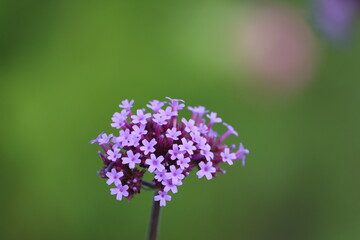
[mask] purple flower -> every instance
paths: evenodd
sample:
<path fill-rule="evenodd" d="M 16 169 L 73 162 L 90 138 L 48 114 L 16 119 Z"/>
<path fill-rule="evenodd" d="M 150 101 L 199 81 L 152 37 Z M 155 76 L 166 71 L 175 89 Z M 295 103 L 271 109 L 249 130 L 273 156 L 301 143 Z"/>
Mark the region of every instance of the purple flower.
<path fill-rule="evenodd" d="M 208 112 L 204 106 L 199 106 L 195 107 L 188 107 L 188 108 L 193 114 L 203 116 L 204 114 Z"/>
<path fill-rule="evenodd" d="M 200 139 L 204 137 L 201 136 L 201 133 L 198 131 L 194 131 L 196 132 L 190 132 L 190 135 L 193 142 L 198 143 L 202 140 Z"/>
<path fill-rule="evenodd" d="M 171 198 L 168 193 L 174 194 L 178 192 L 178 187 L 182 185 L 182 181 L 195 168 L 200 168 L 196 173 L 199 178 L 205 177 L 210 179 L 225 171 L 219 166 L 225 162 L 231 163 L 240 158 L 245 165 L 245 156 L 250 152 L 240 144 L 238 151 L 231 153 L 236 147 L 223 144 L 224 139 L 231 134 L 237 135 L 236 131 L 231 126 L 224 124 L 228 129 L 221 137 L 211 129 L 212 124 L 222 121 L 213 111 L 207 115 L 208 119 L 203 117 L 208 111 L 202 106 L 189 108 L 193 113 L 192 119 L 178 118 L 179 112 L 185 105 L 182 100 L 169 98 L 169 103 L 154 100 L 147 105 L 154 113 L 145 113 L 145 109 L 137 109 L 134 115 L 131 111 L 134 101 L 123 100 L 120 107 L 125 108 L 119 113 L 115 113 L 112 117 L 112 126 L 118 129 L 115 135 L 102 133 L 90 143 L 98 143 L 102 149 L 99 153 L 104 165 L 98 173 L 101 177 L 106 179 L 107 184 L 115 184 L 116 188 L 111 188 L 111 194 L 116 195 L 119 201 L 124 197 L 130 200 L 136 195 L 140 193 L 143 185 L 149 185 L 142 179 L 146 173 L 153 176 L 151 183 L 158 193 L 155 200 L 160 202 L 161 206 L 165 206 Z M 131 115 L 131 122 L 126 119 Z"/>
<path fill-rule="evenodd" d="M 160 201 L 160 206 L 166 206 L 166 201 L 171 201 L 171 196 L 166 194 L 168 193 L 164 191 L 160 191 L 159 190 L 158 195 L 154 196 L 154 200 L 156 201 Z"/>
<path fill-rule="evenodd" d="M 179 138 L 177 137 L 181 135 L 181 133 L 179 130 L 178 132 L 176 128 L 171 128 L 171 129 L 169 128 L 166 132 L 166 137 L 170 138 L 174 140 L 178 140 Z"/>
<path fill-rule="evenodd" d="M 186 101 L 179 99 L 174 99 L 167 97 L 166 97 L 169 101 L 170 99 L 169 105 L 175 110 L 173 111 L 182 110 L 185 106 L 185 104 L 180 104 L 180 102 L 184 102 L 183 103 Z"/>
<path fill-rule="evenodd" d="M 121 157 L 121 153 L 119 153 L 120 149 L 116 148 L 113 150 L 108 150 L 107 153 L 108 157 L 107 158 L 112 161 L 114 162 Z"/>
<path fill-rule="evenodd" d="M 118 129 L 122 128 L 125 124 L 127 119 L 128 111 L 124 109 L 120 112 L 122 113 L 115 112 L 112 118 L 112 121 L 111 126 L 117 129 Z"/>
<path fill-rule="evenodd" d="M 166 173 L 167 175 L 167 171 L 165 169 L 161 171 L 157 171 L 156 169 L 154 179 L 155 179 L 159 182 L 163 182 L 163 181 L 168 179 Z"/>
<path fill-rule="evenodd" d="M 197 143 L 197 147 L 200 149 L 206 148 L 205 147 L 207 143 L 207 142 L 206 138 L 202 137 L 200 137 L 199 141 Z"/>
<path fill-rule="evenodd" d="M 113 168 L 111 171 L 112 172 L 107 172 L 106 175 L 108 178 L 107 182 L 106 183 L 106 184 L 111 185 L 113 182 L 117 187 L 117 185 L 121 185 L 121 183 L 120 178 L 124 176 L 123 172 L 117 172 L 116 169 Z"/>
<path fill-rule="evenodd" d="M 210 151 L 211 149 L 210 145 L 208 144 L 207 144 L 201 148 L 200 153 L 201 154 L 204 156 L 205 156 L 206 160 L 210 161 L 214 158 L 214 154 Z"/>
<path fill-rule="evenodd" d="M 110 189 L 111 195 L 116 195 L 114 194 L 118 195 L 116 197 L 117 200 L 122 200 L 122 196 L 127 197 L 129 194 L 127 190 L 129 189 L 129 186 L 125 185 L 124 186 L 120 184 L 119 184 L 115 187 L 117 188 L 112 188 Z"/>
<path fill-rule="evenodd" d="M 152 173 L 153 172 L 156 170 L 160 171 L 160 172 L 164 170 L 166 168 L 161 164 L 164 159 L 164 157 L 162 156 L 156 157 L 155 154 L 151 154 L 150 157 L 150 159 L 147 159 L 145 162 L 145 164 L 149 165 L 148 171 Z"/>
<path fill-rule="evenodd" d="M 135 169 L 135 164 L 137 164 L 141 163 L 141 160 L 138 158 L 142 155 L 139 153 L 134 154 L 132 150 L 128 150 L 130 151 L 127 151 L 127 157 L 123 157 L 122 159 L 122 163 L 125 164 L 129 164 L 129 168 L 133 169 L 134 167 Z"/>
<path fill-rule="evenodd" d="M 248 149 L 245 149 L 242 143 L 239 144 L 239 149 L 236 153 L 236 158 L 241 159 L 242 161 L 242 165 L 245 166 L 245 158 L 246 158 L 245 154 L 249 155 L 248 154 L 250 153 Z"/>
<path fill-rule="evenodd" d="M 143 146 L 140 147 L 140 150 L 144 152 L 145 155 L 149 154 L 151 152 L 152 154 L 155 150 L 154 146 L 158 143 L 155 141 L 157 140 L 153 139 L 149 142 L 148 140 L 144 139 L 142 142 Z"/>
<path fill-rule="evenodd" d="M 119 132 L 120 136 L 115 139 L 116 143 L 119 143 L 123 145 L 124 146 L 128 146 L 130 143 L 132 139 L 132 135 L 130 134 L 130 130 L 128 129 L 124 130 L 122 130 Z"/>
<path fill-rule="evenodd" d="M 177 159 L 180 154 L 182 155 L 185 152 L 180 150 L 179 149 L 179 148 L 177 144 L 174 144 L 173 147 L 173 149 L 171 149 L 167 152 L 172 156 L 170 156 L 171 160 L 173 160 Z"/>
<path fill-rule="evenodd" d="M 184 178 L 184 175 L 182 174 L 182 170 L 181 168 L 177 169 L 173 164 L 171 167 L 170 165 L 170 172 L 167 173 L 167 179 L 171 179 L 172 181 L 172 183 L 177 184 Z"/>
<path fill-rule="evenodd" d="M 126 110 L 130 110 L 133 106 L 134 100 L 131 100 L 130 102 L 126 99 L 127 100 L 123 100 L 119 106 L 119 107 L 124 109 Z"/>
<path fill-rule="evenodd" d="M 185 169 L 189 167 L 189 164 L 191 160 L 189 160 L 191 159 L 187 157 L 185 158 L 181 153 L 178 157 L 177 163 L 181 169 Z"/>
<path fill-rule="evenodd" d="M 225 148 L 224 152 L 221 153 L 221 157 L 223 162 L 227 162 L 229 165 L 233 165 L 233 160 L 237 159 L 236 158 L 236 154 L 234 153 L 230 153 L 230 149 L 229 148 Z"/>
<path fill-rule="evenodd" d="M 222 119 L 217 117 L 217 113 L 213 112 L 210 112 L 212 113 L 205 115 L 209 118 L 210 122 L 211 125 L 215 123 L 221 123 L 222 121 Z"/>
<path fill-rule="evenodd" d="M 99 142 L 98 143 L 99 145 L 108 144 L 113 136 L 113 134 L 106 135 L 108 134 L 105 133 L 100 134 L 96 139 L 95 139 L 90 142 L 91 143 Z"/>
<path fill-rule="evenodd" d="M 182 138 L 181 141 L 182 141 L 182 145 L 179 145 L 179 149 L 182 151 L 186 151 L 188 154 L 192 155 L 194 150 L 196 150 L 196 148 L 197 147 L 193 146 L 193 142 L 191 140 L 187 141 L 185 138 Z"/>
<path fill-rule="evenodd" d="M 195 125 L 195 121 L 192 119 L 191 119 L 187 121 L 184 117 L 182 120 L 183 124 L 184 122 L 185 127 L 185 131 L 189 133 L 192 132 L 197 132 L 198 130 L 198 129 Z"/>
<path fill-rule="evenodd" d="M 158 113 L 156 114 L 154 114 L 153 117 L 153 121 L 159 125 L 162 126 L 162 125 L 166 125 L 167 123 L 167 117 L 162 115 L 163 114 Z"/>
<path fill-rule="evenodd" d="M 141 140 L 141 136 L 137 136 L 132 133 L 129 141 L 128 142 L 127 146 L 131 146 L 135 147 L 139 146 L 139 141 Z"/>
<path fill-rule="evenodd" d="M 223 125 L 225 125 L 228 129 L 228 131 L 226 132 L 220 137 L 219 142 L 222 143 L 226 138 L 228 136 L 232 134 L 236 136 L 238 136 L 238 134 L 234 129 L 233 127 L 226 123 L 223 123 Z"/>
<path fill-rule="evenodd" d="M 226 123 L 223 123 L 223 125 L 225 125 L 228 129 L 227 133 L 228 131 L 229 133 L 230 134 L 235 134 L 233 135 L 238 136 L 238 134 L 234 129 L 233 127 Z"/>
<path fill-rule="evenodd" d="M 198 129 L 200 133 L 205 135 L 206 134 L 208 133 L 209 129 L 205 124 L 201 123 L 200 125 L 199 123 Z"/>
<path fill-rule="evenodd" d="M 164 119 L 169 120 L 171 117 L 176 116 L 178 115 L 177 111 L 173 111 L 171 107 L 167 107 L 165 110 L 161 109 L 160 108 L 159 113 Z"/>
<path fill-rule="evenodd" d="M 132 120 L 132 123 L 136 124 L 140 123 L 141 124 L 146 124 L 147 122 L 146 118 L 147 119 L 151 117 L 151 114 L 149 113 L 144 114 L 144 110 L 140 109 L 138 110 L 137 111 L 137 115 L 133 115 L 131 116 Z"/>
<path fill-rule="evenodd" d="M 131 134 L 134 136 L 139 137 L 140 137 L 147 134 L 147 132 L 149 131 L 145 130 L 145 125 L 140 125 L 140 127 L 136 125 L 135 125 L 131 128 L 133 128 L 133 130 Z"/>
<path fill-rule="evenodd" d="M 154 113 L 157 113 L 162 107 L 165 103 L 166 102 L 157 101 L 159 100 L 155 100 L 148 102 L 151 104 L 147 104 L 147 108 L 148 107 L 154 111 Z"/>
<path fill-rule="evenodd" d="M 213 178 L 212 173 L 215 173 L 216 171 L 217 170 L 213 167 L 212 162 L 208 162 L 205 164 L 204 162 L 200 162 L 199 164 L 200 170 L 196 173 L 198 177 L 198 178 L 202 178 L 204 176 L 209 180 Z"/>
<path fill-rule="evenodd" d="M 173 184 L 172 180 L 170 179 L 166 179 L 168 180 L 164 180 L 162 183 L 164 186 L 164 191 L 167 192 L 172 191 L 170 192 L 176 193 L 178 192 L 177 185 Z"/>

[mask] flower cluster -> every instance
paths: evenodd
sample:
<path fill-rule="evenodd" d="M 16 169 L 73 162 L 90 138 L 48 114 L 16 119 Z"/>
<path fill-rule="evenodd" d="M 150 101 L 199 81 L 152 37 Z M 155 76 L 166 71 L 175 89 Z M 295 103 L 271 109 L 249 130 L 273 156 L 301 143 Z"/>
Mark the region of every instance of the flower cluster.
<path fill-rule="evenodd" d="M 240 142 L 239 149 L 234 151 L 236 145 L 228 146 L 222 142 L 231 134 L 238 136 L 237 132 L 230 125 L 223 123 L 227 130 L 221 137 L 212 129 L 213 125 L 223 121 L 213 112 L 209 112 L 202 106 L 188 108 L 192 113 L 191 119 L 179 118 L 178 113 L 185 107 L 184 100 L 167 98 L 169 102 L 164 102 L 156 100 L 150 101 L 147 106 L 154 113 L 147 113 L 145 109 L 132 110 L 134 100 L 124 100 L 119 106 L 122 110 L 113 114 L 111 126 L 119 131 L 118 135 L 102 133 L 90 143 L 98 143 L 103 150 L 98 152 L 104 164 L 99 173 L 102 178 L 106 178 L 108 186 L 114 183 L 115 187 L 110 189 L 110 193 L 120 200 L 124 197 L 131 199 L 135 194 L 140 192 L 142 185 L 159 190 L 153 200 L 160 201 L 160 206 L 165 206 L 167 201 L 171 200 L 170 192 L 177 193 L 178 186 L 182 185 L 184 179 L 193 169 L 197 169 L 196 175 L 200 178 L 204 177 L 209 180 L 221 173 L 226 173 L 218 164 L 225 162 L 232 165 L 235 160 L 241 159 L 243 167 L 245 163 L 245 155 L 250 153 Z M 155 175 L 151 183 L 143 180 L 143 175 L 147 172 Z"/>

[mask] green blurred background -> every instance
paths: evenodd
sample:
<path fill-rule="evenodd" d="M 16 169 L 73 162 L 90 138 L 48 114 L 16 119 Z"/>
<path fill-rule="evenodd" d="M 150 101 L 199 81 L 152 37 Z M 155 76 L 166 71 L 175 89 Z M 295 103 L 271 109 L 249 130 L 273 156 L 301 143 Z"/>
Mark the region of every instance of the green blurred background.
<path fill-rule="evenodd" d="M 232 167 L 224 166 L 228 173 L 211 181 L 199 180 L 192 174 L 162 213 L 160 239 L 360 239 L 360 156 L 359 151 L 360 91 L 360 40 L 339 48 L 330 44 L 310 27 L 317 47 L 318 57 L 312 74 L 301 88 L 277 91 L 261 86 L 262 81 L 251 82 L 258 76 L 234 68 L 223 52 L 232 48 L 223 41 L 231 30 L 230 16 L 247 13 L 250 7 L 234 1 L 60 1 L 0 1 L 0 36 L 1 156 L 0 239 L 145 239 L 153 194 L 145 191 L 130 201 L 116 201 L 105 182 L 95 174 L 102 164 L 97 154 L 98 147 L 87 143 L 102 131 L 111 132 L 110 119 L 122 99 L 135 99 L 135 107 L 142 108 L 151 99 L 163 100 L 166 96 L 184 99 L 189 106 L 202 105 L 216 112 L 239 131 L 240 138 L 229 138 L 229 143 L 242 141 L 251 152 L 245 168 L 238 162 Z M 311 24 L 307 15 L 307 1 L 287 1 L 287 6 L 298 9 L 307 24 Z"/>

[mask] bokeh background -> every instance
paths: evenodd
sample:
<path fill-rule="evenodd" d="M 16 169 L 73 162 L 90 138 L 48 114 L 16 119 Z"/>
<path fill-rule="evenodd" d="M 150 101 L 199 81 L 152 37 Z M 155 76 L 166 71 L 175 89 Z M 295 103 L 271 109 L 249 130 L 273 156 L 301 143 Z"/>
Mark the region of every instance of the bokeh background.
<path fill-rule="evenodd" d="M 102 131 L 111 132 L 110 119 L 122 99 L 135 99 L 136 107 L 141 108 L 150 100 L 168 97 L 185 99 L 188 106 L 203 105 L 215 112 L 238 130 L 241 136 L 228 138 L 229 143 L 242 141 L 251 152 L 244 169 L 238 161 L 233 167 L 225 166 L 227 174 L 211 181 L 197 180 L 194 174 L 187 179 L 162 213 L 160 239 L 360 239 L 360 156 L 359 152 L 360 120 L 360 45 L 356 7 L 342 7 L 335 1 L 329 1 L 330 7 L 317 6 L 327 1 L 285 1 L 254 3 L 243 1 L 85 1 L 1 0 L 0 5 L 0 100 L 1 112 L 0 239 L 145 239 L 147 231 L 153 193 L 144 191 L 131 201 L 116 201 L 105 182 L 95 174 L 102 164 L 97 154 L 98 147 L 87 143 Z"/>

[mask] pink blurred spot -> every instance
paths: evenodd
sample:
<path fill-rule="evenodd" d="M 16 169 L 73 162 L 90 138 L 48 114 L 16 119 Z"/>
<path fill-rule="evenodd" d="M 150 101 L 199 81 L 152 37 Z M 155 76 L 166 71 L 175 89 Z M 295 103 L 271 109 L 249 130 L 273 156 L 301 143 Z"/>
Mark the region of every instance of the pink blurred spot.
<path fill-rule="evenodd" d="M 262 6 L 257 6 L 246 18 L 241 31 L 237 38 L 240 57 L 246 66 L 246 70 L 251 74 L 253 79 L 259 79 L 259 86 L 276 93 L 289 92 L 299 89 L 310 79 L 315 69 L 317 56 L 317 46 L 313 35 L 303 18 L 299 15 L 295 9 L 286 6 L 276 5 L 264 5 Z"/>

